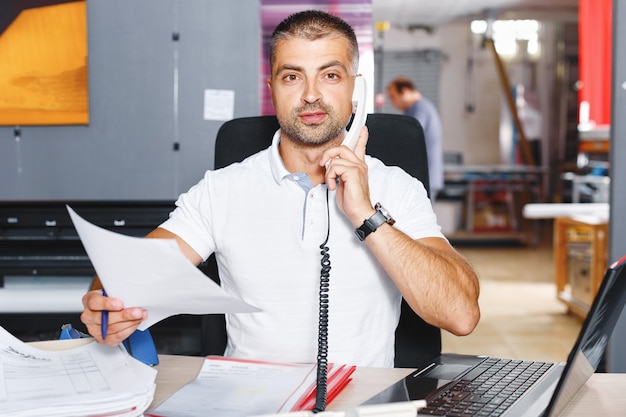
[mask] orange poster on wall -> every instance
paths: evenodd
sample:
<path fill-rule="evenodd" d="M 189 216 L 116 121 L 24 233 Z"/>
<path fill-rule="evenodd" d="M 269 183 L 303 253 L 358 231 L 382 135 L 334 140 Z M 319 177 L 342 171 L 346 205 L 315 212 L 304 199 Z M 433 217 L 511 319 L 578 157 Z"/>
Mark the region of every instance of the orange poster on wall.
<path fill-rule="evenodd" d="M 0 125 L 39 125 L 84 124 L 89 123 L 88 90 L 86 1 L 41 1 L 35 3 L 48 5 L 28 8 L 23 5 L 30 3 L 17 0 L 2 0 L 7 2 L 0 19 Z"/>

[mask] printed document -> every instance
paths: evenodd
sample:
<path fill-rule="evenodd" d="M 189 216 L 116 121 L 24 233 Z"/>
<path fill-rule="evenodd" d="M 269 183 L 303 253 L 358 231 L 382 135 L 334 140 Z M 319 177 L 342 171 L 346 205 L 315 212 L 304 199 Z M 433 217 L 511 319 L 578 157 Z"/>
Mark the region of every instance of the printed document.
<path fill-rule="evenodd" d="M 139 326 L 139 330 L 144 330 L 156 323 L 172 315 L 185 314 L 250 313 L 261 310 L 229 295 L 218 285 L 205 275 L 186 258 L 174 239 L 149 239 L 123 235 L 99 227 L 90 223 L 78 215 L 71 207 L 67 206 L 68 211 L 84 247 L 104 288 L 109 296 L 123 299 L 125 307 L 140 307 L 148 311 L 148 318 Z"/>
<path fill-rule="evenodd" d="M 99 415 L 127 417 L 142 416 L 144 411 L 151 403 L 154 395 L 156 370 L 132 358 L 123 348 L 99 344 L 94 342 L 66 350 L 48 350 L 38 349 L 22 342 L 0 327 L 0 415 L 4 417 L 52 417 L 57 416 L 70 417 L 93 416 Z"/>
<path fill-rule="evenodd" d="M 155 408 L 146 413 L 146 417 L 200 417 L 209 416 L 232 417 L 247 417 L 255 415 L 281 413 L 300 410 L 309 410 L 313 408 L 315 398 L 316 364 L 291 364 L 239 359 L 216 356 L 209 356 L 205 360 L 197 378 L 175 393 Z M 331 364 L 328 377 L 328 404 L 351 380 L 351 376 L 355 369 L 354 366 L 335 366 Z"/>

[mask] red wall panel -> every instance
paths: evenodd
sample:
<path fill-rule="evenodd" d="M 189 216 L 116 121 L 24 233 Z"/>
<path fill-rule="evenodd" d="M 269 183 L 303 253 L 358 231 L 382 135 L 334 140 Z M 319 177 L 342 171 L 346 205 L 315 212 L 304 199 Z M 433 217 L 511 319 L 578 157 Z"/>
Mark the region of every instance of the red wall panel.
<path fill-rule="evenodd" d="M 579 92 L 579 103 L 585 101 L 589 103 L 589 121 L 599 125 L 610 124 L 611 90 L 611 65 L 612 59 L 611 55 L 612 41 L 612 0 L 579 0 L 579 61 L 580 79 L 582 86 Z"/>

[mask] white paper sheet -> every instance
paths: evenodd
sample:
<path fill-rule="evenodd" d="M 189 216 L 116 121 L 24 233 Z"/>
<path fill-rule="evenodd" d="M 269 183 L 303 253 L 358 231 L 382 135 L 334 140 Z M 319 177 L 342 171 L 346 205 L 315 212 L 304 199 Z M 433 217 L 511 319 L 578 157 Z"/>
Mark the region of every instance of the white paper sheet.
<path fill-rule="evenodd" d="M 105 415 L 116 416 L 140 416 L 152 401 L 155 388 L 156 370 L 132 358 L 123 348 L 93 343 L 89 343 L 66 350 L 43 350 L 25 344 L 0 327 L 0 416 L 26 416 L 65 417 Z"/>
<path fill-rule="evenodd" d="M 208 356 L 204 363 L 197 378 L 179 390 L 154 409 L 147 412 L 145 416 L 174 417 L 196 417 L 205 416 L 240 417 L 288 411 L 303 393 L 307 392 L 315 381 L 315 365 L 293 364 L 284 364 Z"/>
<path fill-rule="evenodd" d="M 138 328 L 143 331 L 156 323 L 172 315 L 183 314 L 249 313 L 261 310 L 226 294 L 221 287 L 207 277 L 185 257 L 174 239 L 149 239 L 123 235 L 99 227 L 88 222 L 77 214 L 71 207 L 67 206 L 74 225 L 98 276 L 109 296 L 123 299 L 125 307 L 141 307 L 148 311 L 148 317 Z"/>
<path fill-rule="evenodd" d="M 235 94 L 234 90 L 226 90 L 206 89 L 204 93 L 204 108 L 203 110 L 204 120 L 227 121 L 233 119 L 234 115 L 235 98 Z"/>

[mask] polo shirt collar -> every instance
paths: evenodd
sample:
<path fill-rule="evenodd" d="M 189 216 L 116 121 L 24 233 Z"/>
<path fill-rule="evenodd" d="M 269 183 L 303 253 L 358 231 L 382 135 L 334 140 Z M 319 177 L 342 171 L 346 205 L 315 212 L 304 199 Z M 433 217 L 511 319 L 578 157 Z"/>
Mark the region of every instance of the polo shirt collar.
<path fill-rule="evenodd" d="M 282 179 L 292 174 L 287 170 L 281 157 L 278 148 L 280 141 L 280 135 L 281 131 L 280 129 L 276 131 L 273 137 L 272 143 L 270 151 L 270 165 L 273 176 L 276 182 L 280 183 Z"/>

